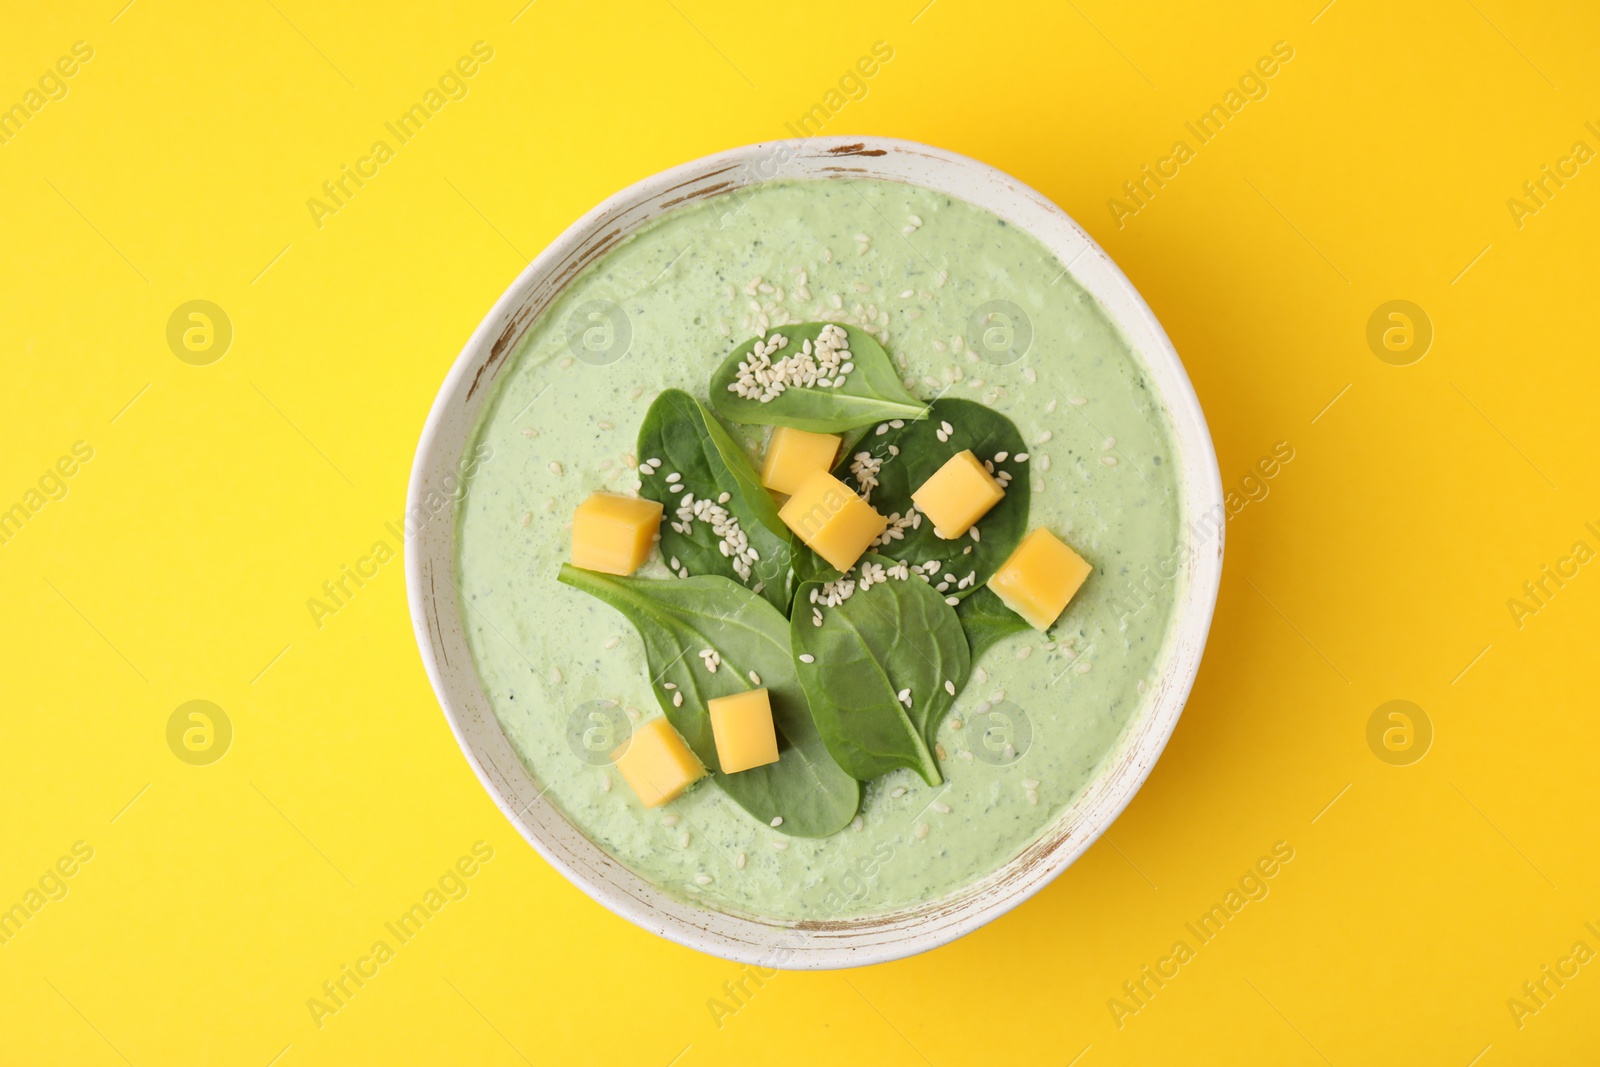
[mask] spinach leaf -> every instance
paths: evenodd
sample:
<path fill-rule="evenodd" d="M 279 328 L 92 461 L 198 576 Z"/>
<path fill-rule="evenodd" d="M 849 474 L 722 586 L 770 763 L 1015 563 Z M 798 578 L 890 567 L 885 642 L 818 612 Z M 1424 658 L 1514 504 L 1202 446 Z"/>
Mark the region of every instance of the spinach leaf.
<path fill-rule="evenodd" d="M 779 518 L 777 506 L 760 481 L 746 453 L 698 400 L 680 390 L 666 390 L 651 404 L 638 435 L 642 496 L 664 504 L 659 552 L 676 574 L 725 576 L 751 588 L 781 611 L 787 608 L 789 598 L 790 532 Z M 724 515 L 736 522 L 745 543 L 735 548 L 737 537 L 716 532 Z"/>
<path fill-rule="evenodd" d="M 787 624 L 781 613 L 755 594 L 725 577 L 708 575 L 673 581 L 625 578 L 562 565 L 559 581 L 590 594 L 623 613 L 643 639 L 655 694 L 667 718 L 735 802 L 766 824 L 781 815 L 780 832 L 801 837 L 824 837 L 849 824 L 860 806 L 861 785 L 834 762 L 820 737 L 794 669 Z M 710 699 L 752 689 L 751 671 L 768 690 L 779 744 L 779 762 L 730 775 L 720 772 L 707 706 Z M 715 674 L 706 669 L 699 652 L 715 648 L 722 660 Z"/>
<path fill-rule="evenodd" d="M 787 426 L 820 433 L 837 433 L 889 419 L 923 419 L 927 407 L 905 389 L 891 359 L 875 338 L 860 328 L 839 324 L 848 338 L 849 352 L 843 359 L 853 365 L 841 387 L 791 385 L 767 402 L 741 395 L 733 388 L 740 375 L 740 365 L 752 359 L 754 346 L 780 336 L 786 339 L 786 345 L 765 357 L 773 363 L 798 355 L 807 341 L 814 345 L 828 323 L 809 323 L 786 326 L 740 344 L 712 375 L 709 388 L 712 407 L 725 418 L 737 423 Z"/>
<path fill-rule="evenodd" d="M 986 586 L 979 586 L 974 594 L 961 600 L 955 609 L 970 647 L 971 659 L 974 663 L 989 648 L 1007 636 L 1031 630 L 1031 626 L 1018 614 L 1006 606 L 994 592 Z"/>
<path fill-rule="evenodd" d="M 825 597 L 825 583 L 813 580 L 799 586 L 791 625 L 791 642 L 798 661 L 796 668 L 824 743 L 840 767 L 858 779 L 869 779 L 899 767 L 910 767 L 931 785 L 943 780 L 932 750 L 938 727 L 968 677 L 971 653 L 955 612 L 919 575 L 905 578 L 888 578 L 863 589 L 857 581 L 851 596 L 834 606 L 820 606 L 822 625 L 815 625 L 811 593 Z M 894 561 L 869 554 L 860 568 L 896 566 Z M 909 708 L 899 697 L 908 690 Z"/>
<path fill-rule="evenodd" d="M 1029 464 L 1017 462 L 1015 456 L 1027 453 L 1024 441 L 1012 420 L 978 402 L 944 397 L 931 403 L 928 418 L 864 437 L 853 452 L 844 456 L 833 473 L 866 497 L 880 514 L 909 518 L 912 513 L 911 495 L 951 457 L 970 448 L 981 461 L 990 461 L 1003 452 L 1007 458 L 993 466 L 1013 475 L 1003 499 L 975 524 L 981 540 L 975 541 L 968 535 L 948 541 L 939 537 L 924 516 L 918 527 L 892 525 L 884 536 L 893 538 L 897 527 L 902 537 L 884 542 L 879 551 L 925 566 L 932 560 L 941 565 L 929 578 L 946 595 L 964 599 L 977 591 L 1010 556 L 1026 532 L 1030 505 Z M 862 479 L 865 471 L 858 458 L 864 452 L 879 463 L 874 476 L 878 484 L 867 490 Z M 945 442 L 937 436 L 946 422 L 954 428 Z M 971 573 L 974 581 L 962 589 L 958 583 Z"/>
<path fill-rule="evenodd" d="M 796 595 L 803 583 L 814 581 L 821 582 L 841 577 L 841 573 L 803 542 L 797 534 L 791 536 L 791 568 L 792 582 Z M 797 601 L 793 606 L 799 606 Z"/>

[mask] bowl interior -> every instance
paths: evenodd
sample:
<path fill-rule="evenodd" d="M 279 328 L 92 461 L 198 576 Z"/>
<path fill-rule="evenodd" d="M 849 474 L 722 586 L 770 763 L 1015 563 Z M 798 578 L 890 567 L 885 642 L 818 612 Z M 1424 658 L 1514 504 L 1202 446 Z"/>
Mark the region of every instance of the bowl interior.
<path fill-rule="evenodd" d="M 827 968 L 883 962 L 947 943 L 1020 904 L 1072 863 L 1124 809 L 1159 756 L 1182 710 L 1201 657 L 1220 579 L 1224 511 L 1214 451 L 1197 399 L 1175 350 L 1146 304 L 1103 250 L 1057 206 L 1015 179 L 976 161 L 916 143 L 884 139 L 822 138 L 759 144 L 709 156 L 656 175 L 612 197 L 574 224 L 527 267 L 486 316 L 457 359 L 429 413 L 408 490 L 406 565 L 409 603 L 424 664 L 453 732 L 480 779 L 507 817 L 542 856 L 603 906 L 662 936 L 714 955 L 768 967 Z M 1033 233 L 1101 305 L 1140 359 L 1166 414 L 1179 465 L 1179 502 L 1187 564 L 1153 687 L 1096 778 L 1033 844 L 995 873 L 934 902 L 868 917 L 824 921 L 780 921 L 707 909 L 679 899 L 640 878 L 595 845 L 551 804 L 502 731 L 473 667 L 455 584 L 455 524 L 448 490 L 477 417 L 530 325 L 576 275 L 630 233 L 679 205 L 767 180 L 869 178 L 907 182 L 965 200 Z"/>

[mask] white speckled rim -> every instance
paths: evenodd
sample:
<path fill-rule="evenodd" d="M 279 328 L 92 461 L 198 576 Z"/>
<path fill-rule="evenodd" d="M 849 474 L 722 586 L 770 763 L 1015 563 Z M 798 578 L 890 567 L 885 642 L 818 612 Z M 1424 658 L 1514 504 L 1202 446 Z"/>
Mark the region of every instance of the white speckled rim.
<path fill-rule="evenodd" d="M 1214 450 L 1197 397 L 1174 348 L 1144 300 L 1102 249 L 1062 210 L 1025 184 L 981 162 L 913 142 L 875 138 L 820 138 L 759 144 L 722 152 L 661 172 L 611 197 L 573 224 L 524 270 L 476 329 L 449 372 L 424 427 L 409 486 L 408 514 L 428 515 L 425 499 L 454 474 L 481 407 L 531 324 L 578 272 L 633 231 L 680 204 L 776 178 L 889 179 L 941 191 L 986 209 L 1033 234 L 1053 252 L 1118 325 L 1146 366 L 1175 438 L 1186 541 L 1193 551 L 1171 631 L 1144 704 L 1094 781 L 1034 844 L 991 875 L 937 901 L 865 918 L 807 922 L 778 921 L 698 907 L 656 888 L 607 855 L 549 803 L 505 736 L 483 692 L 468 649 L 454 580 L 455 522 L 424 522 L 409 538 L 405 552 L 408 599 L 423 662 L 448 722 L 475 772 L 508 819 L 545 859 L 603 906 L 646 929 L 691 948 L 736 961 L 797 970 L 867 965 L 901 958 L 951 942 L 1021 904 L 1069 866 L 1113 822 L 1141 786 L 1174 729 L 1192 685 L 1210 626 L 1222 566 L 1222 492 Z"/>

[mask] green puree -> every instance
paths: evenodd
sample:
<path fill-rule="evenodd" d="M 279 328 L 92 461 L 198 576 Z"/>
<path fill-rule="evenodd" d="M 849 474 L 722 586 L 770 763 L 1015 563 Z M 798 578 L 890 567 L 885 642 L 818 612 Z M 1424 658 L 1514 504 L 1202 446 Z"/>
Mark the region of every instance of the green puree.
<path fill-rule="evenodd" d="M 608 253 L 577 280 L 534 326 L 496 386 L 473 443 L 492 447 L 458 506 L 460 585 L 470 646 L 494 711 L 534 776 L 570 820 L 624 865 L 677 895 L 733 911 L 790 919 L 841 919 L 929 901 L 993 872 L 1033 841 L 1090 782 L 1142 704 L 1160 659 L 1181 574 L 1130 615 L 1118 590 L 1176 552 L 1179 526 L 1175 463 L 1163 414 L 1139 363 L 1106 315 L 1036 240 L 981 209 L 932 191 L 874 180 L 776 183 L 682 207 Z M 707 780 L 662 809 L 645 810 L 602 757 L 580 758 L 585 729 L 592 749 L 606 746 L 602 701 L 616 701 L 637 723 L 658 716 L 640 640 L 622 616 L 604 603 L 555 580 L 570 551 L 570 514 L 592 490 L 635 491 L 635 435 L 652 400 L 671 387 L 705 398 L 710 374 L 733 347 L 760 331 L 762 313 L 773 327 L 834 317 L 879 330 L 919 398 L 948 393 L 987 404 L 1014 420 L 1030 447 L 1031 526 L 1048 525 L 1096 568 L 1049 634 L 1013 634 L 986 651 L 936 736 L 945 783 L 933 788 L 904 768 L 868 783 L 858 826 L 823 839 L 796 838 L 756 821 Z M 1003 365 L 977 358 L 964 339 L 973 310 L 997 299 L 1023 308 L 1033 332 L 1025 357 Z M 755 455 L 766 435 L 760 427 L 729 428 Z M 630 333 L 626 355 L 610 363 L 607 345 Z M 640 575 L 670 580 L 666 566 L 653 558 Z M 573 351 L 573 315 L 589 330 Z M 597 302 L 611 302 L 624 314 L 608 320 Z"/>

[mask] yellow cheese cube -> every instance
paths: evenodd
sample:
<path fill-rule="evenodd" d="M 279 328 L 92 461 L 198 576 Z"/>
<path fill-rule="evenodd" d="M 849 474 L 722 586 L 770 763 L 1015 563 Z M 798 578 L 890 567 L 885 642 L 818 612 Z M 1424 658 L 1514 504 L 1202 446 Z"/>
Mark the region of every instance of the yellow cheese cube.
<path fill-rule="evenodd" d="M 1071 548 L 1046 529 L 1038 528 L 1027 535 L 1005 563 L 988 581 L 987 585 L 1007 606 L 1020 615 L 1037 630 L 1044 631 L 1054 623 L 1093 568 Z"/>
<path fill-rule="evenodd" d="M 838 435 L 814 433 L 789 427 L 775 427 L 769 439 L 761 473 L 761 482 L 766 487 L 782 494 L 792 494 L 808 476 L 818 470 L 831 470 L 842 438 Z"/>
<path fill-rule="evenodd" d="M 882 533 L 889 521 L 827 471 L 818 470 L 805 479 L 780 510 L 780 518 L 807 545 L 840 571 L 848 570 Z"/>
<path fill-rule="evenodd" d="M 704 767 L 664 717 L 646 722 L 611 754 L 614 765 L 638 796 L 644 807 L 653 808 L 675 799 L 691 784 L 706 774 Z"/>
<path fill-rule="evenodd" d="M 765 687 L 709 700 L 707 704 L 719 762 L 723 773 L 730 774 L 777 762 L 779 757 L 768 691 Z"/>
<path fill-rule="evenodd" d="M 658 531 L 663 511 L 661 502 L 594 491 L 574 512 L 572 543 L 572 562 L 576 567 L 618 575 L 629 575 L 646 560 Z"/>
<path fill-rule="evenodd" d="M 933 521 L 936 535 L 946 539 L 958 538 L 1004 497 L 1005 491 L 969 448 L 952 457 L 912 494 L 912 500 L 920 511 Z"/>

